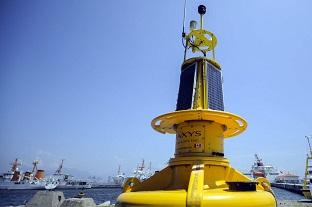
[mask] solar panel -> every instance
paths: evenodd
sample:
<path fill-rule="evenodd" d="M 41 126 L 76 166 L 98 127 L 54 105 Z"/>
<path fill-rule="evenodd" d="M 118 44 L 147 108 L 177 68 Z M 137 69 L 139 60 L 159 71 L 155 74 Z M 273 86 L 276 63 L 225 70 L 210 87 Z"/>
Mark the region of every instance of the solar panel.
<path fill-rule="evenodd" d="M 208 83 L 208 106 L 210 109 L 224 111 L 223 95 L 222 88 L 222 78 L 221 71 L 209 63 L 207 63 Z"/>
<path fill-rule="evenodd" d="M 189 65 L 184 68 L 182 68 L 182 71 L 180 77 L 180 83 L 178 97 L 177 105 L 176 110 L 184 110 L 191 109 L 192 107 L 192 101 L 194 90 L 194 86 L 195 80 L 194 82 L 195 76 L 195 72 L 198 64 L 194 63 L 190 65 Z"/>

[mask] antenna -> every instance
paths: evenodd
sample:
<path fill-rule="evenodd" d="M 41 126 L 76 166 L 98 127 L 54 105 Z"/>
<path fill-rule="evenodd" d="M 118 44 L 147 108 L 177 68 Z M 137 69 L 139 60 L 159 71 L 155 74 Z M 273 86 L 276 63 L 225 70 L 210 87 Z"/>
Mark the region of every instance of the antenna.
<path fill-rule="evenodd" d="M 184 7 L 183 22 L 182 36 L 184 39 L 185 35 L 185 25 L 186 11 L 187 0 L 185 0 L 184 3 Z"/>
<path fill-rule="evenodd" d="M 305 136 L 307 139 L 309 145 L 310 155 L 311 156 L 312 156 L 312 152 L 310 142 L 311 135 L 309 136 Z"/>
<path fill-rule="evenodd" d="M 186 56 L 188 44 L 188 42 L 187 40 L 184 44 L 184 40 L 186 36 L 185 30 L 185 26 L 186 12 L 186 8 L 187 0 L 185 0 L 184 3 L 184 8 L 183 21 L 182 36 L 182 44 L 184 48 L 184 61 L 186 60 Z"/>
<path fill-rule="evenodd" d="M 182 43 L 184 47 L 184 61 L 186 60 L 187 50 L 191 48 L 193 53 L 197 52 L 201 52 L 205 58 L 207 54 L 206 53 L 211 52 L 213 62 L 215 59 L 215 51 L 214 49 L 217 43 L 217 39 L 215 35 L 211 32 L 207 30 L 204 29 L 204 16 L 206 12 L 206 7 L 203 5 L 199 5 L 198 8 L 198 12 L 200 16 L 200 27 L 198 30 L 196 27 L 197 22 L 193 20 L 190 23 L 190 30 L 187 34 L 185 30 L 186 7 L 186 1 L 188 0 L 185 0 L 184 10 L 182 38 Z"/>
<path fill-rule="evenodd" d="M 61 171 L 63 167 L 64 158 L 63 160 L 62 158 L 61 163 L 58 168 L 55 172 L 55 174 L 61 174 Z"/>

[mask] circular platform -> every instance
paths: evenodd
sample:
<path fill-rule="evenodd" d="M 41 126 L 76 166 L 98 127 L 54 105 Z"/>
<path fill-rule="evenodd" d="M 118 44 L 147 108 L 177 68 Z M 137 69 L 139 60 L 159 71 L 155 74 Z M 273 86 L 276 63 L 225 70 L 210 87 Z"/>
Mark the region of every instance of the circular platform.
<path fill-rule="evenodd" d="M 196 121 L 200 120 L 207 121 L 213 121 L 225 126 L 224 134 L 224 138 L 227 138 L 235 136 L 243 132 L 247 128 L 247 124 L 246 120 L 242 118 L 237 115 L 227 112 L 201 109 L 202 110 L 183 110 L 164 114 L 153 119 L 151 123 L 152 127 L 157 131 L 163 133 L 176 134 L 175 126 L 181 123 L 188 121 Z"/>

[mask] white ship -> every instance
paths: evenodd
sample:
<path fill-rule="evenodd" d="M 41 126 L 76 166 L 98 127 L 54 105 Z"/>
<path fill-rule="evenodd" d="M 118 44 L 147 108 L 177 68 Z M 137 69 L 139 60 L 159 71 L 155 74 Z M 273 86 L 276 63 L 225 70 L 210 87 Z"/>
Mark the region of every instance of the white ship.
<path fill-rule="evenodd" d="M 153 175 L 151 167 L 151 162 L 150 162 L 149 166 L 145 171 L 145 165 L 144 160 L 143 158 L 141 165 L 138 165 L 136 169 L 135 171 L 134 169 L 133 176 L 131 177 L 135 177 L 137 178 L 141 181 L 143 181 L 147 179 Z"/>
<path fill-rule="evenodd" d="M 271 183 L 274 182 L 275 182 L 275 178 L 279 175 L 280 175 L 280 173 L 277 169 L 270 165 L 264 165 L 263 160 L 259 158 L 257 154 L 255 154 L 255 161 L 250 172 L 251 176 L 254 178 L 260 177 L 264 177 L 268 179 Z"/>
<path fill-rule="evenodd" d="M 58 183 L 56 187 L 56 189 L 87 189 L 91 188 L 91 184 L 87 181 L 86 180 L 74 179 L 75 178 L 71 175 L 62 173 L 62 172 L 64 160 L 63 158 L 61 161 L 61 163 L 58 168 L 53 175 L 48 178 L 55 181 Z"/>
<path fill-rule="evenodd" d="M 45 174 L 44 170 L 38 170 L 37 166 L 39 162 L 40 161 L 36 160 L 33 163 L 33 167 L 32 171 L 26 171 L 25 173 L 21 172 L 18 167 L 22 164 L 16 158 L 12 164 L 11 170 L 4 174 L 0 176 L 0 189 L 13 190 L 37 189 L 45 189 L 46 182 L 44 178 L 45 178 Z"/>
<path fill-rule="evenodd" d="M 113 177 L 113 183 L 118 186 L 122 187 L 126 179 L 126 177 L 125 173 L 123 173 L 122 174 L 121 169 L 119 165 L 117 175 Z"/>
<path fill-rule="evenodd" d="M 126 177 L 125 173 L 122 173 L 121 168 L 119 165 L 117 174 L 113 177 L 109 176 L 107 182 L 100 181 L 99 179 L 93 179 L 94 181 L 92 183 L 92 188 L 122 188 L 124 183 L 126 179 Z"/>

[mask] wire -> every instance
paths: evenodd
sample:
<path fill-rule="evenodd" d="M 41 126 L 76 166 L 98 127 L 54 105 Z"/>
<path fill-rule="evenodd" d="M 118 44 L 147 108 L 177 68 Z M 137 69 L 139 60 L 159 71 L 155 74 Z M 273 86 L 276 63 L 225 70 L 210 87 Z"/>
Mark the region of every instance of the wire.
<path fill-rule="evenodd" d="M 185 35 L 186 37 L 185 30 L 185 26 L 186 12 L 186 8 L 187 0 L 185 0 L 184 3 L 184 8 L 183 19 L 182 34 L 182 44 L 184 48 L 184 62 L 186 58 L 187 48 L 187 44 L 189 43 L 185 42 L 184 44 Z"/>

